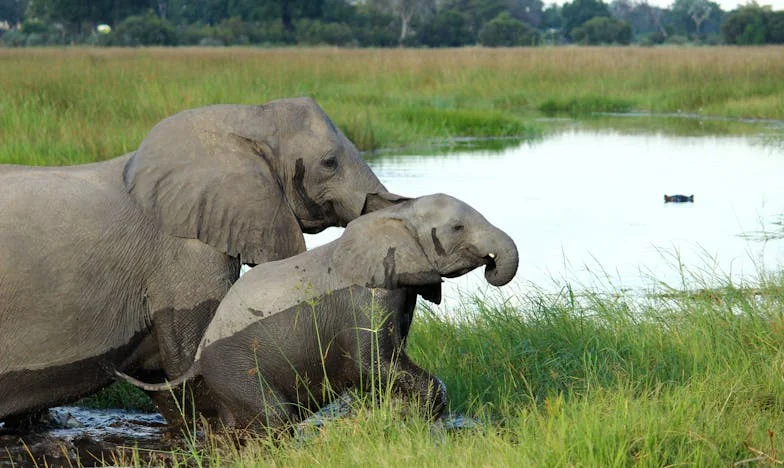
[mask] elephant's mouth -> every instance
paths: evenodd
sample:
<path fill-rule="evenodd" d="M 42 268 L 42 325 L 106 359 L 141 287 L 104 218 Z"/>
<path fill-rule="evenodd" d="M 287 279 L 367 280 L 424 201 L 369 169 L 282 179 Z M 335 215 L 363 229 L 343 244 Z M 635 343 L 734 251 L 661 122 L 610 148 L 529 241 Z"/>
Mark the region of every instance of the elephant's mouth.
<path fill-rule="evenodd" d="M 319 213 L 310 212 L 311 215 L 315 214 L 316 216 L 312 218 L 300 217 L 298 222 L 303 233 L 308 234 L 315 234 L 319 233 L 325 229 L 332 226 L 345 227 L 347 222 L 338 217 L 332 202 L 326 202 L 318 212 Z"/>
<path fill-rule="evenodd" d="M 465 267 L 455 270 L 443 275 L 445 277 L 449 278 L 453 278 L 461 276 L 481 266 L 481 265 L 485 265 L 486 271 L 490 271 L 495 270 L 496 266 L 495 259 L 489 255 L 482 257 L 477 257 L 476 261 L 469 266 Z"/>
<path fill-rule="evenodd" d="M 486 270 L 487 270 L 491 271 L 496 269 L 495 255 L 492 256 L 488 255 L 484 257 L 485 265 Z"/>

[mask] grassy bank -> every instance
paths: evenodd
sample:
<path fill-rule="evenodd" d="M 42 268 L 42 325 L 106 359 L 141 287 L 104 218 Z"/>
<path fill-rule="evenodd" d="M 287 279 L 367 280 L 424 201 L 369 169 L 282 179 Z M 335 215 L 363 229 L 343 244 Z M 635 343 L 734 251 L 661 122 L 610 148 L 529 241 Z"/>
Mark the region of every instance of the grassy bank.
<path fill-rule="evenodd" d="M 784 47 L 747 48 L 574 48 L 413 50 L 279 49 L 25 49 L 20 51 L 0 48 L 0 163 L 67 164 L 100 160 L 133 150 L 156 122 L 183 109 L 218 103 L 262 103 L 279 97 L 313 95 L 361 150 L 409 145 L 451 136 L 533 136 L 541 130 L 531 117 L 541 112 L 580 114 L 597 111 L 691 112 L 717 116 L 784 119 Z"/>
<path fill-rule="evenodd" d="M 299 466 L 323 465 L 598 466 L 728 465 L 753 459 L 762 464 L 784 464 L 784 279 L 766 278 L 753 290 L 729 286 L 698 294 L 667 293 L 637 303 L 620 294 L 572 295 L 569 289 L 558 295 L 531 293 L 518 308 L 479 299 L 472 310 L 446 317 L 423 311 L 414 320 L 408 351 L 414 360 L 441 378 L 449 388 L 450 412 L 481 420 L 477 427 L 448 431 L 414 417 L 404 418 L 388 403 L 374 410 L 359 404 L 353 416 L 331 422 L 309 439 L 255 440 L 240 447 L 218 435 L 166 457 L 184 465 Z M 100 160 L 133 150 L 156 122 L 180 110 L 215 103 L 259 103 L 285 96 L 312 95 L 361 149 L 403 146 L 451 136 L 535 135 L 541 130 L 533 118 L 543 112 L 581 114 L 597 111 L 693 112 L 721 116 L 784 119 L 784 48 L 697 48 L 691 49 L 585 48 L 469 50 L 211 49 L 100 49 L 0 50 L 0 163 L 69 164 Z M 117 398 L 103 405 L 128 404 L 127 388 L 119 387 Z"/>
<path fill-rule="evenodd" d="M 423 311 L 414 322 L 408 348 L 413 359 L 440 377 L 448 387 L 451 413 L 475 417 L 482 423 L 475 427 L 449 431 L 417 418 L 405 417 L 389 402 L 374 409 L 359 404 L 352 416 L 330 422 L 304 442 L 301 438 L 250 441 L 240 448 L 219 435 L 174 456 L 175 462 L 243 466 L 398 466 L 408 464 L 419 466 L 671 466 L 675 465 L 724 466 L 754 459 L 757 465 L 772 466 L 784 462 L 784 294 L 780 280 L 752 290 L 728 286 L 707 292 L 653 296 L 642 303 L 629 301 L 621 295 L 588 295 L 577 299 L 568 291 L 556 296 L 532 294 L 517 308 L 477 301 L 476 311 L 448 318 Z"/>

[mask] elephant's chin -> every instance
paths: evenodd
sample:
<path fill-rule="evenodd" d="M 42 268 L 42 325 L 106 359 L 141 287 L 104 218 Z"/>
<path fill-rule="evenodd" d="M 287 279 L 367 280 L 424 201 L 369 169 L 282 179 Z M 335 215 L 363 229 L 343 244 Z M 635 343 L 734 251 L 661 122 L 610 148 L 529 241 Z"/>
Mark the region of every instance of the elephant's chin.
<path fill-rule="evenodd" d="M 299 223 L 301 231 L 305 234 L 317 234 L 321 232 L 331 225 L 327 222 L 321 220 L 299 219 Z"/>
<path fill-rule="evenodd" d="M 454 278 L 459 277 L 475 269 L 476 265 L 471 267 L 467 267 L 456 270 L 453 271 L 445 274 L 443 276 L 447 278 Z"/>

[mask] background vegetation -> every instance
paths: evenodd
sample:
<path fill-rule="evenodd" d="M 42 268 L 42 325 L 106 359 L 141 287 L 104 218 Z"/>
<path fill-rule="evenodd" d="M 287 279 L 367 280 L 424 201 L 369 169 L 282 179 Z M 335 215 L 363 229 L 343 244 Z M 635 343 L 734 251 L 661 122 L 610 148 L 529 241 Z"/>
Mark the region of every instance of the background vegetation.
<path fill-rule="evenodd" d="M 0 49 L 0 163 L 69 164 L 102 160 L 134 150 L 152 127 L 162 119 L 184 109 L 219 103 L 260 104 L 276 98 L 306 95 L 313 96 L 346 134 L 363 150 L 426 144 L 433 139 L 474 136 L 536 136 L 543 127 L 536 119 L 544 114 L 589 115 L 593 112 L 623 112 L 632 110 L 684 114 L 690 113 L 735 118 L 784 119 L 784 49 L 777 47 L 758 48 L 552 48 L 423 50 L 419 49 L 254 49 L 250 48 L 216 49 Z"/>
<path fill-rule="evenodd" d="M 420 310 L 414 322 L 408 348 L 413 359 L 443 379 L 448 387 L 451 414 L 468 416 L 457 430 L 402 414 L 392 401 L 378 407 L 359 401 L 351 416 L 327 424 L 307 437 L 250 440 L 240 446 L 222 434 L 187 442 L 185 447 L 159 456 L 183 465 L 301 466 L 328 465 L 585 466 L 779 464 L 784 463 L 784 284 L 781 275 L 762 275 L 751 287 L 732 284 L 713 290 L 682 292 L 663 288 L 642 299 L 613 291 L 579 294 L 567 289 L 556 295 L 533 292 L 514 308 L 502 300 L 476 298 L 450 318 Z M 431 139 L 468 136 L 537 135 L 542 113 L 590 116 L 592 112 L 637 110 L 747 118 L 784 119 L 784 55 L 782 48 L 574 48 L 349 50 L 332 48 L 250 49 L 38 49 L 0 50 L 0 163 L 69 164 L 101 160 L 133 150 L 155 123 L 179 110 L 216 103 L 260 103 L 285 96 L 312 95 L 361 149 L 374 149 L 425 143 Z M 114 465 L 141 464 L 147 453 Z"/>
<path fill-rule="evenodd" d="M 644 300 L 614 292 L 576 296 L 569 288 L 556 295 L 534 293 L 522 299 L 524 305 L 512 308 L 501 300 L 469 297 L 466 307 L 448 318 L 421 310 L 413 324 L 408 350 L 413 360 L 442 378 L 448 389 L 451 413 L 445 425 L 402 414 L 406 411 L 387 398 L 379 406 L 361 398 L 352 405 L 352 414 L 293 437 L 251 440 L 239 448 L 223 435 L 215 435 L 165 458 L 198 465 L 285 466 L 399 466 L 403 464 L 469 466 L 731 466 L 777 466 L 784 463 L 784 291 L 780 277 L 762 279 L 760 288 L 744 289 L 732 284 L 713 290 L 685 294 L 664 289 Z M 469 415 L 455 422 L 454 415 Z"/>
<path fill-rule="evenodd" d="M 255 44 L 268 46 L 320 44 L 367 47 L 413 46 L 420 47 L 454 47 L 467 45 L 506 46 L 579 43 L 586 44 L 681 44 L 686 43 L 751 45 L 784 42 L 784 12 L 752 2 L 727 13 L 711 0 L 674 0 L 670 8 L 654 7 L 645 0 L 576 0 L 545 6 L 542 0 L 115 0 L 84 0 L 77 2 L 66 0 L 0 0 L 0 44 L 8 46 L 34 46 L 64 44 L 81 44 L 119 46 L 159 45 L 195 45 L 210 46 Z"/>

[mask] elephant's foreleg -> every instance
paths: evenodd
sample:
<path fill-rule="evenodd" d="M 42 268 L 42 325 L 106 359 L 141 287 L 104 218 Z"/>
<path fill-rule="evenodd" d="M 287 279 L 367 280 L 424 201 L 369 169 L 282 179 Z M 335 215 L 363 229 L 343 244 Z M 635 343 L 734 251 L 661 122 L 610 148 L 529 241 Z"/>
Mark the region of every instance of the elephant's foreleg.
<path fill-rule="evenodd" d="M 407 399 L 419 409 L 421 416 L 436 418 L 440 416 L 446 407 L 446 388 L 441 381 L 409 360 L 405 353 L 401 353 L 392 363 L 389 369 L 390 375 L 384 380 L 391 382 L 393 392 Z"/>
<path fill-rule="evenodd" d="M 300 421 L 300 415 L 296 404 L 289 401 L 279 392 L 267 386 L 262 388 L 252 385 L 243 389 L 233 388 L 227 393 L 228 398 L 222 399 L 223 407 L 221 414 L 221 422 L 226 426 L 230 426 L 239 429 L 253 429 L 257 432 L 262 433 L 266 431 L 278 431 Z"/>

